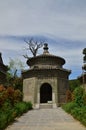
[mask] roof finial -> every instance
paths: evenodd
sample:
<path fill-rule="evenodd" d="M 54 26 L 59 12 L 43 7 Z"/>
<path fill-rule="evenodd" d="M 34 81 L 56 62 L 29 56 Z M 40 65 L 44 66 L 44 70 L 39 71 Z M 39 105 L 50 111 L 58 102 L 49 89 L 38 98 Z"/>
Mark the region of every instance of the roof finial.
<path fill-rule="evenodd" d="M 48 48 L 48 44 L 46 43 L 44 43 L 44 49 L 43 47 L 44 51 L 43 53 L 46 54 L 48 53 L 49 55 Z"/>

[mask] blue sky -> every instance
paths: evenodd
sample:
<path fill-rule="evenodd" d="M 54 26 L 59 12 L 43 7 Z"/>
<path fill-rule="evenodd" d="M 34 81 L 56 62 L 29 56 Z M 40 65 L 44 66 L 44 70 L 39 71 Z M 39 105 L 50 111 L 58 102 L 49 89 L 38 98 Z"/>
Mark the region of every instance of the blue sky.
<path fill-rule="evenodd" d="M 9 64 L 9 58 L 17 58 L 21 59 L 24 63 L 26 62 L 22 55 L 26 53 L 25 47 L 26 49 L 27 45 L 24 41 L 24 39 L 29 39 L 27 38 L 33 37 L 37 38 L 39 40 L 43 40 L 49 44 L 49 52 L 52 54 L 63 57 L 66 61 L 66 63 L 64 66 L 64 68 L 72 70 L 72 74 L 70 75 L 70 79 L 73 79 L 78 77 L 82 73 L 82 69 L 81 69 L 83 62 L 83 58 L 82 51 L 86 46 L 86 0 L 6 0 L 1 0 L 0 3 L 0 50 L 2 53 L 3 60 L 5 64 Z M 42 48 L 39 52 L 40 55 L 42 52 Z"/>

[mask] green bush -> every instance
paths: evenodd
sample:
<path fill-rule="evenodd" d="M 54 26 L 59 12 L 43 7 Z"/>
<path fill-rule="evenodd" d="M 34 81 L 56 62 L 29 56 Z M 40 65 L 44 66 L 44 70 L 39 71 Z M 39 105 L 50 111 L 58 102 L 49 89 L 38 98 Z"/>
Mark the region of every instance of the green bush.
<path fill-rule="evenodd" d="M 83 97 L 83 102 L 85 106 L 86 104 L 86 93 L 84 93 L 82 99 Z"/>
<path fill-rule="evenodd" d="M 32 106 L 31 102 L 20 102 L 16 103 L 13 107 L 11 104 L 9 100 L 7 100 L 4 104 L 2 108 L 0 108 L 0 130 L 4 130 L 10 123 L 14 121 L 15 117 L 21 116 L 22 114 L 26 112 L 32 108 Z"/>
<path fill-rule="evenodd" d="M 6 109 L 0 110 L 0 130 L 2 130 L 13 121 L 14 121 L 14 117 L 13 114 L 14 110 L 12 108 L 8 108 Z"/>
<path fill-rule="evenodd" d="M 12 104 L 11 106 L 10 100 L 7 99 L 4 103 L 2 107 L 3 112 L 4 111 L 8 111 L 6 110 L 12 109 Z"/>
<path fill-rule="evenodd" d="M 2 130 L 8 125 L 9 125 L 10 122 L 14 121 L 14 117 L 12 116 L 13 110 L 14 109 L 7 109 L 7 111 L 4 111 L 0 112 L 0 130 Z"/>
<path fill-rule="evenodd" d="M 22 93 L 20 90 L 16 89 L 15 91 L 13 87 L 8 87 L 7 89 L 3 86 L 1 84 L 0 89 L 0 130 L 4 130 L 6 126 L 7 126 L 12 122 L 14 121 L 15 117 L 19 116 L 31 109 L 32 109 L 32 105 L 31 102 L 22 102 Z"/>
<path fill-rule="evenodd" d="M 69 89 L 73 92 L 76 88 L 80 86 L 80 81 L 76 79 L 74 80 L 69 80 Z"/>
<path fill-rule="evenodd" d="M 75 118 L 79 120 L 81 122 L 86 126 L 86 107 L 80 107 L 78 108 L 73 108 L 75 109 L 71 110 L 71 113 L 74 117 Z"/>
<path fill-rule="evenodd" d="M 17 115 L 18 116 L 19 116 L 31 109 L 32 109 L 32 104 L 29 102 L 20 102 L 16 104 L 15 103 L 14 109 Z"/>
<path fill-rule="evenodd" d="M 64 110 L 72 115 L 73 115 L 73 117 L 80 121 L 80 122 L 86 126 L 86 106 L 81 107 L 77 106 L 78 105 L 74 102 L 69 102 L 71 103 L 68 103 L 62 106 L 62 107 Z"/>
<path fill-rule="evenodd" d="M 29 102 L 26 102 L 27 109 L 31 110 L 32 108 L 32 104 L 29 100 Z"/>
<path fill-rule="evenodd" d="M 66 104 L 61 107 L 64 109 L 64 110 L 72 115 L 73 115 L 73 117 L 77 119 L 83 124 L 86 126 L 86 93 L 82 87 L 78 87 L 74 90 L 73 94 L 74 98 L 73 101 Z"/>
<path fill-rule="evenodd" d="M 83 88 L 81 87 L 79 87 L 75 89 L 73 93 L 74 95 L 74 99 L 77 105 L 81 107 L 82 105 L 83 107 L 84 103 L 83 96 L 85 92 Z"/>
<path fill-rule="evenodd" d="M 26 104 L 21 102 L 20 102 L 16 104 L 15 103 L 14 110 L 16 111 L 17 115 L 18 116 L 22 115 L 22 113 L 26 112 Z"/>
<path fill-rule="evenodd" d="M 4 130 L 5 126 L 6 128 L 7 122 L 7 115 L 4 113 L 0 112 L 0 130 Z"/>
<path fill-rule="evenodd" d="M 71 113 L 71 110 L 78 107 L 78 105 L 74 102 L 70 102 L 62 106 L 62 107 L 66 112 Z"/>

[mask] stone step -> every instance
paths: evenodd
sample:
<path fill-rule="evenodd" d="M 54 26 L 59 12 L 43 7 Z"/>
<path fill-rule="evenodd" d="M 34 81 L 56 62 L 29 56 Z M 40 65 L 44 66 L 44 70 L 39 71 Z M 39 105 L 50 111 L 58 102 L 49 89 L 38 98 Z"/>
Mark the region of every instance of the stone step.
<path fill-rule="evenodd" d="M 42 109 L 54 108 L 52 106 L 52 104 L 45 103 L 41 103 L 39 108 Z"/>

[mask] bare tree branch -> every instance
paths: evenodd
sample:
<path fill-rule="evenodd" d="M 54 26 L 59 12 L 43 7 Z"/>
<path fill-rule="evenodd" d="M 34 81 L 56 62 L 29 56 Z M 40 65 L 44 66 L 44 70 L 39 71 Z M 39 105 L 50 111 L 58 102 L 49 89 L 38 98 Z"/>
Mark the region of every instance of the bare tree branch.
<path fill-rule="evenodd" d="M 27 54 L 22 56 L 25 58 L 28 59 L 30 58 Z"/>
<path fill-rule="evenodd" d="M 37 56 L 38 50 L 42 47 L 44 42 L 40 41 L 41 42 L 37 41 L 35 41 L 32 37 L 29 41 L 25 40 L 24 40 L 28 45 L 27 50 L 29 51 L 30 50 L 33 55 L 33 57 Z M 29 58 L 27 54 L 22 56 L 24 56 L 24 57 L 28 59 Z"/>

